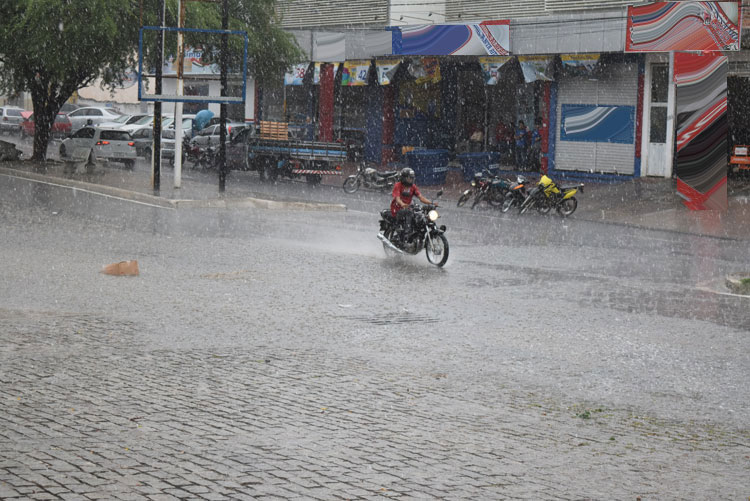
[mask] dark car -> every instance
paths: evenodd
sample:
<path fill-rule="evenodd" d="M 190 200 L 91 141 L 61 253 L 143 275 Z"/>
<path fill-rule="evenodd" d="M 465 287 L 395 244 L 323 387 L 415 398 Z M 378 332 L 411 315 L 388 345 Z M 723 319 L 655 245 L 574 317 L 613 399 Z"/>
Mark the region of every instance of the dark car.
<path fill-rule="evenodd" d="M 71 134 L 72 126 L 71 122 L 65 113 L 58 113 L 50 129 L 50 136 L 53 138 L 64 138 Z M 20 125 L 21 139 L 29 136 L 33 137 L 35 134 L 35 123 L 33 113 L 30 113 Z"/>

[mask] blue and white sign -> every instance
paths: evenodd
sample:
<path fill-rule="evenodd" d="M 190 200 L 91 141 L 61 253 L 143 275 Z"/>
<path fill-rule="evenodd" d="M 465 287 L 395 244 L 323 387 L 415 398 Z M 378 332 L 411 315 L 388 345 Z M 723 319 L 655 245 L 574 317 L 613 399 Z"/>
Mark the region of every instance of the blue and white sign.
<path fill-rule="evenodd" d="M 631 106 L 607 106 L 562 104 L 560 140 L 565 141 L 575 141 L 584 142 L 633 144 L 635 140 L 635 108 Z"/>

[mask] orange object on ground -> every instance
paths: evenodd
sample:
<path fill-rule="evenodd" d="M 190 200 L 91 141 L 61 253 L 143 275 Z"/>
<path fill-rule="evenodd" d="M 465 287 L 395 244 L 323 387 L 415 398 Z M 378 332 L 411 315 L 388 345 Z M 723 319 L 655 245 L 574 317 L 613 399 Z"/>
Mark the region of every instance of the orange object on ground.
<path fill-rule="evenodd" d="M 101 272 L 105 274 L 111 275 L 122 276 L 135 276 L 139 275 L 139 270 L 138 263 L 135 259 L 130 261 L 124 261 L 107 265 L 102 268 Z"/>

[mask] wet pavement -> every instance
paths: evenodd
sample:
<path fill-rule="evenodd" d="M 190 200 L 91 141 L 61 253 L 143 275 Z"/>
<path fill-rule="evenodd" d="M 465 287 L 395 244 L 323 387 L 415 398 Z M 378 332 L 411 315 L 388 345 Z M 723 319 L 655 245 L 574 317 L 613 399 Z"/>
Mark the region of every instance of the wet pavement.
<path fill-rule="evenodd" d="M 25 176 L 41 180 L 47 179 L 64 184 L 95 190 L 105 190 L 113 195 L 167 206 L 222 206 L 250 199 L 289 202 L 315 202 L 333 205 L 323 210 L 340 210 L 345 206 L 350 206 L 363 196 L 364 189 L 353 195 L 347 195 L 342 192 L 316 192 L 274 188 L 272 183 L 261 183 L 256 173 L 233 171 L 229 172 L 223 193 L 219 189 L 218 173 L 212 172 L 198 172 L 188 166 L 183 168 L 180 188 L 175 188 L 174 170 L 166 165 L 162 166 L 159 191 L 155 193 L 150 166 L 142 162 L 131 171 L 118 164 L 101 164 L 90 174 L 84 173 L 82 168 L 72 173 L 64 163 L 52 160 L 41 164 L 25 161 L 0 163 L 0 173 Z M 584 193 L 578 195 L 578 209 L 572 217 L 583 220 L 731 239 L 750 239 L 750 179 L 731 176 L 728 185 L 728 211 L 691 211 L 686 208 L 677 193 L 673 179 L 643 178 L 616 182 L 604 179 L 584 180 Z M 454 202 L 469 185 L 459 170 L 452 168 L 447 175 L 446 184 L 438 186 L 420 186 L 425 193 L 433 193 L 440 189 L 444 191 L 443 199 L 447 202 Z M 323 176 L 322 187 L 340 188 L 346 176 L 354 173 L 356 169 L 353 164 L 345 164 L 341 175 Z M 502 177 L 515 178 L 516 171 L 500 171 Z M 304 184 L 304 181 L 281 180 L 277 184 Z M 529 179 L 536 179 L 535 173 L 524 173 Z"/>
<path fill-rule="evenodd" d="M 253 173 L 231 173 L 225 194 L 218 194 L 216 174 L 187 171 L 181 190 L 171 190 L 168 169 L 155 197 L 146 167 L 104 166 L 89 177 L 19 164 L 0 174 L 0 277 L 0 499 L 554 499 L 745 499 L 750 488 L 750 387 L 750 312 L 746 298 L 720 291 L 721 276 L 748 265 L 746 237 L 738 230 L 697 228 L 645 229 L 651 214 L 682 210 L 666 182 L 587 187 L 574 217 L 502 214 L 490 209 L 456 209 L 452 202 L 441 213 L 449 229 L 452 256 L 443 270 L 428 266 L 424 257 L 388 260 L 374 235 L 378 208 L 389 196 L 373 192 L 344 195 L 339 178 L 315 189 L 300 183 L 261 184 Z M 112 277 L 98 273 L 104 263 L 137 258 L 142 269 L 139 277 Z M 276 201 L 282 210 L 255 210 L 249 198 Z M 457 181 L 446 186 L 446 201 L 453 201 L 464 185 Z M 637 192 L 653 195 L 649 201 L 625 199 Z M 17 175 L 40 177 L 30 183 Z"/>

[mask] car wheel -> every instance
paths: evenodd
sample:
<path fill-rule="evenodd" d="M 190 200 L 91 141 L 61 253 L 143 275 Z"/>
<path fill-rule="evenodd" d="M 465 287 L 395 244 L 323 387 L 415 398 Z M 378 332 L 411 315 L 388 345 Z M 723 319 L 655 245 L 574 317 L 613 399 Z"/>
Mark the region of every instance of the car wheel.
<path fill-rule="evenodd" d="M 67 155 L 65 144 L 61 144 L 59 148 L 59 156 L 62 158 L 66 157 Z"/>
<path fill-rule="evenodd" d="M 129 169 L 133 169 L 135 164 L 135 160 L 130 159 L 124 161 L 124 166 Z"/>
<path fill-rule="evenodd" d="M 150 148 L 147 148 L 144 152 L 144 157 L 146 161 L 146 162 L 150 163 L 152 159 L 152 153 Z"/>

